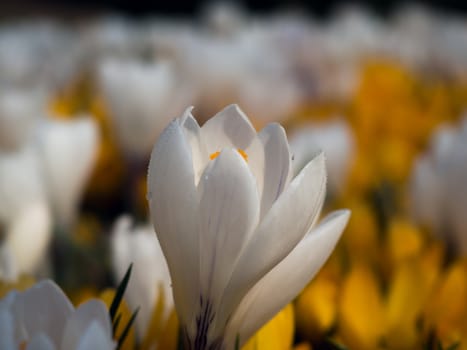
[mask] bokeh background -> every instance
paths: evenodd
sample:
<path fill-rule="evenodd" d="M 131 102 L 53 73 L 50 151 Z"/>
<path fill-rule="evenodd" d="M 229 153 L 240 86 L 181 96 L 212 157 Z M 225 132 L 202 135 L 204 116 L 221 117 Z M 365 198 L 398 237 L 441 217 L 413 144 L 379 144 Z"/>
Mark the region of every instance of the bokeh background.
<path fill-rule="evenodd" d="M 76 304 L 94 295 L 109 301 L 131 262 L 135 263 L 127 292 L 126 319 L 137 306 L 142 308 L 125 344 L 125 348 L 175 348 L 177 329 L 170 300 L 170 288 L 160 250 L 148 217 L 146 198 L 146 172 L 152 146 L 167 123 L 191 105 L 200 124 L 231 103 L 238 103 L 259 130 L 269 122 L 279 122 L 286 128 L 294 158 L 294 172 L 298 172 L 322 148 L 327 156 L 328 184 L 325 212 L 338 208 L 352 209 L 351 221 L 329 262 L 296 300 L 285 309 L 246 346 L 252 349 L 332 349 L 338 347 L 357 349 L 467 349 L 467 66 L 467 4 L 453 1 L 418 4 L 397 1 L 353 3 L 330 1 L 305 2 L 255 1 L 236 3 L 121 1 L 20 1 L 0 3 L 0 297 L 14 288 L 25 289 L 40 278 L 53 278 Z"/>

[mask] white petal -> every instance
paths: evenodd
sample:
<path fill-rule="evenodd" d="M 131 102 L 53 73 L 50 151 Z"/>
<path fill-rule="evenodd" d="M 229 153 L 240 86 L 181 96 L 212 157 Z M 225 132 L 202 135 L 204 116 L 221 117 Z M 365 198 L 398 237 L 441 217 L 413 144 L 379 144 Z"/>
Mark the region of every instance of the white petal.
<path fill-rule="evenodd" d="M 171 119 L 183 112 L 183 109 L 191 98 L 191 93 L 186 85 L 180 86 L 176 72 L 171 63 L 167 61 L 153 62 L 140 62 L 136 60 L 127 60 L 108 59 L 102 61 L 99 70 L 100 86 L 109 109 L 116 135 L 123 150 L 133 156 L 146 157 L 162 131 L 167 126 Z"/>
<path fill-rule="evenodd" d="M 50 338 L 44 333 L 37 333 L 32 336 L 30 340 L 28 340 L 26 350 L 52 350 L 56 349 L 56 347 L 52 342 Z"/>
<path fill-rule="evenodd" d="M 135 322 L 138 339 L 143 340 L 159 295 L 160 287 L 162 287 L 164 295 L 164 302 L 163 316 L 165 320 L 168 319 L 170 311 L 173 309 L 173 301 L 171 284 L 169 271 L 162 251 L 153 227 L 148 225 L 135 227 L 131 227 L 131 219 L 127 216 L 122 216 L 117 222 L 112 237 L 112 260 L 114 272 L 117 282 L 122 279 L 129 265 L 133 263 L 131 279 L 125 294 L 125 298 L 132 310 L 141 307 Z"/>
<path fill-rule="evenodd" d="M 434 232 L 439 234 L 442 228 L 444 215 L 442 213 L 446 211 L 446 206 L 443 202 L 443 184 L 442 175 L 437 172 L 436 167 L 433 163 L 431 158 L 422 156 L 415 160 L 410 181 L 411 187 L 411 195 L 412 205 L 411 207 L 413 214 L 417 220 L 431 228 Z"/>
<path fill-rule="evenodd" d="M 310 232 L 297 246 L 291 253 L 253 287 L 244 299 L 232 318 L 227 337 L 234 341 L 239 333 L 241 344 L 245 343 L 258 329 L 294 298 L 300 292 L 319 270 L 332 252 L 348 221 L 350 214 L 349 210 L 341 210 L 329 214 L 318 227 Z"/>
<path fill-rule="evenodd" d="M 6 248 L 12 253 L 15 267 L 19 273 L 24 273 L 31 274 L 36 273 L 43 264 L 46 257 L 51 237 L 52 223 L 51 213 L 46 202 L 39 201 L 32 203 L 19 212 L 14 221 L 9 225 L 5 242 Z"/>
<path fill-rule="evenodd" d="M 74 348 L 62 348 L 62 350 L 85 350 L 92 349 L 107 350 L 111 350 L 115 348 L 115 344 L 108 334 L 106 329 L 102 327 L 100 323 L 96 321 L 92 321 L 90 325 L 87 328 L 79 341 L 78 345 Z"/>
<path fill-rule="evenodd" d="M 23 146 L 31 137 L 38 118 L 45 110 L 44 96 L 39 90 L 27 90 L 3 89 L 0 95 L 0 149 L 8 151 L 16 150 Z"/>
<path fill-rule="evenodd" d="M 346 180 L 355 151 L 355 142 L 351 127 L 343 120 L 335 120 L 320 124 L 314 124 L 301 129 L 290 138 L 290 146 L 294 155 L 294 172 L 297 173 L 311 159 L 321 150 L 326 154 L 326 161 L 328 177 L 328 188 L 333 192 L 342 190 Z"/>
<path fill-rule="evenodd" d="M 18 278 L 19 274 L 18 269 L 12 249 L 6 244 L 0 244 L 0 280 L 10 283 L 14 283 Z"/>
<path fill-rule="evenodd" d="M 87 181 L 93 168 L 98 146 L 98 130 L 96 122 L 89 117 L 84 117 L 69 121 L 52 121 L 42 124 L 39 145 L 44 164 L 46 184 L 53 209 L 59 223 L 65 225 L 71 224 L 75 218 L 77 206 Z"/>
<path fill-rule="evenodd" d="M 15 349 L 14 338 L 14 321 L 12 316 L 10 312 L 7 308 L 0 307 L 0 349 Z"/>
<path fill-rule="evenodd" d="M 60 344 L 61 338 L 67 319 L 73 311 L 73 306 L 60 288 L 52 280 L 45 280 L 36 284 L 27 290 L 23 292 L 18 293 L 11 306 L 11 311 L 16 321 L 16 327 L 23 332 L 19 341 L 24 340 L 37 333 L 43 332 L 49 336 L 51 341 L 55 344 Z"/>
<path fill-rule="evenodd" d="M 207 121 L 201 128 L 201 135 L 206 145 L 207 156 L 220 151 L 225 147 L 238 149 L 244 151 L 248 157 L 248 164 L 256 178 L 258 191 L 261 196 L 263 190 L 264 168 L 264 151 L 263 146 L 248 118 L 240 109 L 237 105 L 230 105 Z"/>
<path fill-rule="evenodd" d="M 193 306 L 197 301 L 197 296 L 191 291 L 199 289 L 199 241 L 197 229 L 197 218 L 199 201 L 197 190 L 194 183 L 194 174 L 191 151 L 182 128 L 179 124 L 179 120 L 174 120 L 162 133 L 152 153 L 149 166 L 148 183 L 148 199 L 153 223 L 160 243 L 170 270 L 177 311 L 183 325 L 192 319 Z"/>
<path fill-rule="evenodd" d="M 219 151 L 224 147 L 239 148 L 243 150 L 246 150 L 257 136 L 256 131 L 246 116 L 237 105 L 229 105 L 206 122 L 201 128 L 202 136 L 206 143 L 208 153 L 210 154 Z"/>
<path fill-rule="evenodd" d="M 240 258 L 225 293 L 225 300 L 242 298 L 245 293 L 262 277 L 272 268 L 285 258 L 309 230 L 318 216 L 324 199 L 326 178 L 324 156 L 321 154 L 308 164 L 297 177 L 293 179 L 289 186 L 279 197 L 258 227 L 252 236 Z"/>
<path fill-rule="evenodd" d="M 17 214 L 32 202 L 39 200 L 46 200 L 47 195 L 41 170 L 41 163 L 37 154 L 37 150 L 34 144 L 29 144 L 17 152 L 0 153 L 0 221 L 7 223 L 11 222 Z"/>
<path fill-rule="evenodd" d="M 202 173 L 206 165 L 209 161 L 209 155 L 206 149 L 206 146 L 201 136 L 201 130 L 197 122 L 191 113 L 192 107 L 187 109 L 182 117 L 181 124 L 183 127 L 185 134 L 190 146 L 192 153 L 193 164 L 195 179 L 195 184 L 198 184 Z"/>
<path fill-rule="evenodd" d="M 201 295 L 204 299 L 200 303 L 209 302 L 216 310 L 239 255 L 254 228 L 257 224 L 259 216 L 259 200 L 255 184 L 255 180 L 244 159 L 236 150 L 225 148 L 206 170 L 200 181 L 200 224 L 199 228 L 200 236 L 200 249 L 204 253 L 200 256 L 201 266 L 200 274 L 201 282 Z M 222 317 L 228 317 L 234 306 L 227 303 L 222 305 L 224 312 L 219 312 L 216 317 L 220 318 L 212 323 L 222 326 Z"/>
<path fill-rule="evenodd" d="M 269 124 L 259 133 L 259 137 L 264 146 L 264 164 L 265 168 L 264 173 L 264 185 L 261 202 L 261 216 L 262 218 L 286 187 L 287 187 L 292 175 L 291 166 L 291 158 L 286 135 L 284 129 L 278 124 Z"/>
<path fill-rule="evenodd" d="M 60 349 L 76 349 L 82 338 L 83 338 L 89 326 L 93 322 L 97 322 L 101 328 L 101 330 L 106 337 L 110 340 L 112 339 L 112 334 L 111 323 L 107 307 L 102 301 L 96 299 L 92 299 L 80 305 L 67 320 L 63 334 Z"/>

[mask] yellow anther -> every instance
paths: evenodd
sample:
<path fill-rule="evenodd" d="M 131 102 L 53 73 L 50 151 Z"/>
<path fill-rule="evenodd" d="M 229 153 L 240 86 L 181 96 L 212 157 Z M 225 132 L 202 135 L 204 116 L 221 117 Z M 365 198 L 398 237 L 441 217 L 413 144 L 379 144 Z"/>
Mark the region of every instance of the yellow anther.
<path fill-rule="evenodd" d="M 246 162 L 248 162 L 248 154 L 243 150 L 239 148 L 238 150 L 237 148 L 238 153 L 243 157 Z M 221 151 L 217 151 L 209 155 L 210 159 L 210 160 L 214 160 L 215 158 L 219 156 L 220 152 Z"/>
<path fill-rule="evenodd" d="M 248 157 L 247 153 L 243 150 L 239 148 L 238 150 L 237 148 L 238 153 L 243 157 L 246 162 L 248 162 Z"/>
<path fill-rule="evenodd" d="M 221 151 L 217 151 L 215 152 L 210 155 L 210 159 L 212 160 L 219 156 L 220 152 Z"/>

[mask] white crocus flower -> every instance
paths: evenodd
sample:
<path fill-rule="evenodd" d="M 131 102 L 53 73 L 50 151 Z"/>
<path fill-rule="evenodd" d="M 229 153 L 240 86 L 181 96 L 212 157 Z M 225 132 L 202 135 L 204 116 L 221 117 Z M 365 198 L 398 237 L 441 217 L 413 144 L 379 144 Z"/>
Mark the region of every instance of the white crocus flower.
<path fill-rule="evenodd" d="M 142 340 L 146 334 L 152 316 L 161 291 L 164 302 L 163 321 L 168 319 L 169 313 L 173 307 L 173 300 L 171 290 L 170 276 L 166 262 L 152 225 L 138 226 L 132 229 L 132 221 L 130 217 L 125 215 L 119 218 L 115 224 L 112 237 L 112 261 L 114 273 L 118 281 L 122 280 L 130 264 L 133 263 L 131 279 L 127 289 L 125 293 L 125 297 L 131 309 L 140 308 L 136 322 L 136 327 L 138 338 Z"/>
<path fill-rule="evenodd" d="M 152 63 L 145 63 L 134 61 L 122 61 L 109 59 L 102 62 L 99 68 L 99 82 L 103 95 L 108 106 L 114 129 L 122 149 L 130 155 L 142 157 L 148 156 L 154 143 L 161 132 L 173 117 L 180 114 L 190 99 L 190 90 L 180 85 L 176 72 L 168 62 Z"/>
<path fill-rule="evenodd" d="M 60 349 L 73 350 L 98 349 L 103 350 L 116 348 L 112 337 L 112 328 L 108 311 L 104 303 L 100 300 L 92 299 L 82 304 L 76 309 L 57 285 L 50 280 L 43 280 L 24 292 L 13 291 L 0 301 L 0 349 L 9 349 L 48 350 Z"/>
<path fill-rule="evenodd" d="M 326 153 L 328 180 L 328 188 L 332 193 L 340 191 L 345 184 L 346 179 L 349 172 L 352 160 L 355 154 L 355 142 L 353 133 L 351 128 L 345 120 L 336 120 L 322 124 L 312 124 L 299 130 L 290 137 L 290 145 L 294 158 L 293 166 L 294 174 L 298 174 L 301 169 L 322 150 Z"/>
<path fill-rule="evenodd" d="M 413 214 L 419 222 L 431 228 L 435 234 L 446 240 L 455 250 L 465 255 L 467 254 L 467 232 L 465 224 L 465 213 L 467 209 L 467 189 L 463 185 L 467 176 L 467 116 L 461 126 L 457 129 L 451 126 L 443 125 L 436 131 L 432 137 L 430 148 L 427 153 L 420 156 L 415 162 L 411 180 L 411 194 Z"/>
<path fill-rule="evenodd" d="M 13 264 L 18 274 L 26 273 L 27 274 L 35 274 L 43 267 L 46 257 L 52 233 L 52 217 L 47 203 L 43 201 L 37 201 L 31 203 L 21 210 L 11 222 L 6 227 L 6 235 L 4 244 L 6 249 L 11 252 L 12 258 L 10 262 L 6 261 L 7 264 Z M 7 266 L 3 269 L 8 270 Z"/>
<path fill-rule="evenodd" d="M 14 151 L 25 145 L 31 137 L 35 128 L 38 118 L 45 109 L 44 95 L 37 90 L 4 89 L 0 91 L 0 150 L 7 151 Z"/>
<path fill-rule="evenodd" d="M 175 305 L 184 332 L 187 349 L 232 349 L 238 335 L 241 346 L 264 323 L 295 297 L 320 268 L 332 251 L 349 218 L 348 210 L 334 212 L 318 227 L 314 228 L 324 200 L 326 181 L 324 154 L 319 154 L 293 179 L 291 167 L 291 157 L 285 132 L 279 124 L 269 124 L 258 135 L 248 119 L 236 105 L 231 105 L 199 127 L 189 108 L 183 116 L 171 122 L 159 138 L 151 157 L 148 180 L 148 198 L 155 229 L 168 264 L 172 282 Z"/>
<path fill-rule="evenodd" d="M 0 221 L 4 224 L 11 222 L 16 216 L 21 211 L 31 203 L 46 199 L 46 192 L 43 183 L 43 178 L 41 172 L 41 164 L 36 152 L 34 145 L 30 145 L 14 152 L 0 152 Z"/>
<path fill-rule="evenodd" d="M 89 117 L 81 117 L 68 121 L 48 120 L 43 122 L 39 131 L 39 154 L 42 160 L 45 184 L 53 211 L 58 223 L 65 226 L 73 223 L 76 215 L 76 209 L 87 181 L 91 174 L 96 159 L 99 143 L 98 127 L 95 121 Z"/>
<path fill-rule="evenodd" d="M 17 151 L 0 153 L 0 225 L 4 230 L 4 239 L 0 244 L 7 250 L 12 259 L 2 258 L 0 270 L 4 270 L 3 274 L 10 274 L 6 271 L 11 270 L 11 263 L 17 273 L 15 275 L 23 273 L 34 274 L 42 267 L 51 236 L 52 220 L 41 171 L 41 163 L 34 145 L 29 144 Z M 11 280 L 16 278 L 11 274 Z"/>

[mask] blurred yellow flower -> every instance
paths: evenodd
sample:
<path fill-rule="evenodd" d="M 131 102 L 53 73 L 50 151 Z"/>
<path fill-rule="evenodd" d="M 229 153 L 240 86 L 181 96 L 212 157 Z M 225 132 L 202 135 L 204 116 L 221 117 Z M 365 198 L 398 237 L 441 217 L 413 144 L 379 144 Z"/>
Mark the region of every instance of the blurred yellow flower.
<path fill-rule="evenodd" d="M 284 309 L 280 311 L 277 315 L 262 327 L 241 349 L 244 350 L 288 350 L 292 348 L 295 327 L 294 322 L 294 310 L 292 304 L 288 304 Z"/>
<path fill-rule="evenodd" d="M 350 272 L 343 281 L 339 303 L 339 315 L 338 332 L 344 342 L 350 349 L 373 350 L 382 348 L 382 342 L 386 327 L 386 317 L 384 308 L 384 304 L 379 283 L 376 276 L 368 267 L 363 264 L 358 264 L 353 266 Z"/>

